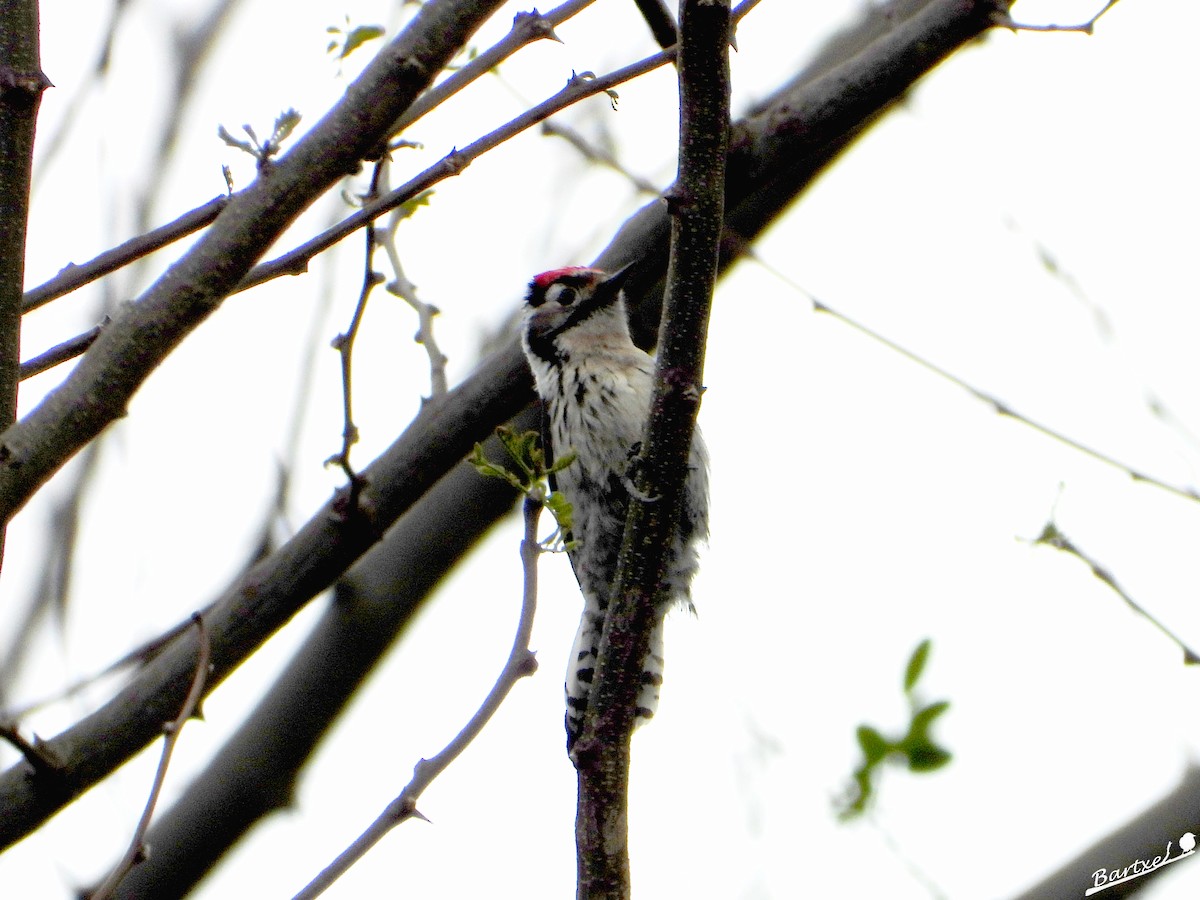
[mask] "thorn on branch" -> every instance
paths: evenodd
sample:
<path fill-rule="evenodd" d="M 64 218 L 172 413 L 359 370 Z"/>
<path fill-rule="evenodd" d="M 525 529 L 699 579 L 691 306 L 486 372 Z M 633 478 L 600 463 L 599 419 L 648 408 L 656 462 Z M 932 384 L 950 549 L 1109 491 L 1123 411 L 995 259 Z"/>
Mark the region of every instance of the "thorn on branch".
<path fill-rule="evenodd" d="M 25 740 L 14 723 L 3 721 L 0 725 L 0 738 L 8 742 L 20 752 L 33 769 L 33 775 L 43 777 L 61 777 L 64 773 L 64 765 L 56 756 L 47 743 L 34 735 L 32 742 Z"/>
<path fill-rule="evenodd" d="M 41 70 L 34 72 L 20 72 L 7 64 L 0 64 L 0 93 L 7 93 L 11 91 L 25 93 L 30 103 L 46 89 L 55 86 Z"/>
<path fill-rule="evenodd" d="M 541 39 L 548 39 L 560 43 L 564 43 L 555 33 L 552 23 L 535 8 L 528 12 L 518 12 L 513 19 L 513 32 L 518 35 L 526 42 Z"/>

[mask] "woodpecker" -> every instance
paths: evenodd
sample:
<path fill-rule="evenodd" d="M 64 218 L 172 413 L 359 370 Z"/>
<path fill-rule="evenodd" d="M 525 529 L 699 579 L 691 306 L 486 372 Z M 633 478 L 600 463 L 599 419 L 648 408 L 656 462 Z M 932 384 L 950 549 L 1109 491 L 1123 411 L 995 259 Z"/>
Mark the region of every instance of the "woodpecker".
<path fill-rule="evenodd" d="M 631 341 L 623 288 L 630 268 L 611 274 L 592 268 L 572 267 L 545 272 L 529 284 L 522 324 L 522 343 L 543 404 L 543 439 L 548 460 L 572 450 L 578 455 L 574 462 L 551 478 L 551 488 L 562 493 L 573 509 L 570 560 L 584 599 L 582 618 L 569 661 L 565 684 L 567 745 L 569 750 L 579 734 L 593 676 L 604 619 L 615 577 L 630 496 L 635 490 L 630 466 L 637 456 L 652 397 L 654 360 Z M 681 606 L 692 611 L 690 584 L 697 569 L 698 544 L 708 536 L 708 479 L 706 450 L 698 429 L 691 445 L 679 531 L 668 554 L 663 596 L 643 670 L 636 711 L 639 722 L 652 716 L 657 706 L 663 670 L 663 620 L 670 607 Z"/>

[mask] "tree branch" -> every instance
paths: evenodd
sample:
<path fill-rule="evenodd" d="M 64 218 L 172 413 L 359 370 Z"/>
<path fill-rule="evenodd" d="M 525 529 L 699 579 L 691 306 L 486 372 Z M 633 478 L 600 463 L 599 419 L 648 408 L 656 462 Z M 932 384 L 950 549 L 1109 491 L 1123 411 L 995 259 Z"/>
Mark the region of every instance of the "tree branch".
<path fill-rule="evenodd" d="M 39 39 L 39 10 L 37 0 L 13 0 L 0 6 L 0 211 L 0 315 L 0 428 L 6 428 L 16 420 L 18 386 L 20 379 L 20 322 L 25 262 L 25 247 L 34 138 L 41 95 L 50 82 L 41 70 Z M 0 520 L 0 561 L 2 565 L 6 521 Z"/>
<path fill-rule="evenodd" d="M 33 358 L 21 363 L 19 370 L 19 379 L 24 380 L 33 377 L 83 354 L 97 339 L 107 321 L 107 316 L 106 321 L 49 349 Z"/>
<path fill-rule="evenodd" d="M 160 794 L 174 749 L 185 724 L 198 710 L 209 665 L 209 646 L 202 616 L 197 613 L 193 617 L 198 637 L 198 648 L 193 681 L 178 715 L 164 726 L 164 744 L 149 797 L 125 855 L 97 890 L 89 896 L 89 900 L 108 900 L 121 882 L 137 863 L 147 857 L 148 847 L 144 840 Z"/>
<path fill-rule="evenodd" d="M 372 519 L 347 525 L 332 500 L 292 539 L 223 594 L 206 615 L 212 638 L 214 666 L 210 689 L 313 596 L 325 588 L 477 442 L 525 406 L 532 396 L 528 370 L 515 338 L 484 362 L 466 382 L 425 407 L 402 437 L 366 470 Z M 727 218 L 736 235 L 727 252 L 735 253 L 806 185 L 825 162 L 930 67 L 990 26 L 995 4 L 934 0 L 920 14 L 900 25 L 835 72 L 807 84 L 794 83 L 776 94 L 757 114 L 737 125 L 741 146 L 731 147 L 727 180 Z M 195 656 L 187 635 L 163 652 L 110 702 L 48 743 L 66 755 L 66 772 L 60 790 L 29 778 L 29 767 L 21 763 L 0 775 L 0 847 L 12 844 L 155 738 L 160 723 L 182 702 Z M 610 268 L 641 257 L 649 270 L 663 267 L 669 227 L 664 206 L 656 200 L 630 219 L 595 264 Z M 432 517 L 458 516 L 456 504 L 434 509 L 421 505 Z M 812 127 L 785 127 L 787 118 L 810 114 Z M 319 670 L 297 659 L 296 668 L 318 678 Z M 653 321 L 653 295 L 638 314 Z M 489 507 L 497 518 L 506 505 Z M 318 736 L 328 722 L 314 723 Z M 337 692 L 354 690 L 338 682 Z M 392 634 L 380 634 L 381 643 L 392 639 Z M 384 577 L 411 578 L 403 572 Z M 336 711 L 339 700 L 325 701 Z"/>
<path fill-rule="evenodd" d="M 654 396 L 639 463 L 637 491 L 632 493 L 620 559 L 600 644 L 582 731 L 572 754 L 578 770 L 577 846 L 579 899 L 630 897 L 627 820 L 630 744 L 643 665 L 661 604 L 667 553 L 677 532 L 695 420 L 701 398 L 704 352 L 723 223 L 725 170 L 729 135 L 729 62 L 730 12 L 728 0 L 683 0 L 681 5 L 679 174 L 666 200 L 673 219 L 666 296 L 660 331 Z"/>
<path fill-rule="evenodd" d="M 559 111 L 589 97 L 660 67 L 674 58 L 673 51 L 663 51 L 598 78 L 575 76 L 556 94 L 505 124 L 461 149 L 457 149 L 404 184 L 371 202 L 330 229 L 277 258 L 255 266 L 234 290 L 242 291 L 283 275 L 301 274 L 306 271 L 309 260 L 382 215 L 400 206 L 446 178 L 458 175 L 479 157 Z"/>
<path fill-rule="evenodd" d="M 21 312 L 32 311 L 87 284 L 128 265 L 212 223 L 229 202 L 229 196 L 221 195 L 190 211 L 171 222 L 131 239 L 83 264 L 68 264 L 53 278 L 41 285 L 24 293 Z"/>
<path fill-rule="evenodd" d="M 311 900 L 322 893 L 396 826 L 411 818 L 425 818 L 416 808 L 417 801 L 426 788 L 459 757 L 490 721 L 518 681 L 533 674 L 537 668 L 536 658 L 529 647 L 537 604 L 537 561 L 541 551 L 537 538 L 537 526 L 543 506 L 544 496 L 529 494 L 524 501 L 524 533 L 520 548 L 520 556 L 524 575 L 522 604 L 517 629 L 504 668 L 478 710 L 448 745 L 433 758 L 419 760 L 409 783 L 362 835 L 296 896 L 294 900 Z"/>
<path fill-rule="evenodd" d="M 371 671 L 389 652 L 442 578 L 500 517 L 513 510 L 516 492 L 501 479 L 485 478 L 464 461 L 433 487 L 336 585 L 323 615 L 290 662 L 246 719 L 187 788 L 177 803 L 160 817 L 146 838 L 156 851 L 128 876 L 114 896 L 124 899 L 185 895 L 260 818 L 291 805 L 297 776 Z M 537 413 L 531 406 L 513 423 L 518 432 L 537 427 Z M 505 450 L 493 434 L 484 444 L 488 459 L 502 459 Z M 245 759 L 260 761 L 248 768 Z"/>
<path fill-rule="evenodd" d="M 637 6 L 656 41 L 662 49 L 674 46 L 678 41 L 678 35 L 676 25 L 671 13 L 664 0 L 634 0 Z"/>
<path fill-rule="evenodd" d="M 427 86 L 501 0 L 442 0 L 423 6 L 407 29 L 377 55 L 335 106 L 295 147 L 245 190 L 232 197 L 222 214 L 190 251 L 134 303 L 124 305 L 68 379 L 27 416 L 0 434 L 0 522 L 7 522 L 54 472 L 112 421 L 124 415 L 129 399 L 175 346 L 215 310 L 280 234 L 310 203 L 342 177 L 357 171 L 360 161 L 383 139 L 390 124 Z"/>
<path fill-rule="evenodd" d="M 312 597 L 325 589 L 379 538 L 385 530 L 441 477 L 449 466 L 464 458 L 475 443 L 486 438 L 494 426 L 481 423 L 506 421 L 527 404 L 531 394 L 528 371 L 519 348 L 485 363 L 481 376 L 426 404 L 408 431 L 362 473 L 366 482 L 360 514 L 348 515 L 343 492 L 333 497 L 294 537 L 232 585 L 204 614 L 210 633 L 213 668 L 205 688 L 210 691 Z M 62 771 L 52 781 L 29 777 L 29 768 L 21 763 L 0 775 L 0 848 L 20 839 L 54 812 L 109 773 L 154 738 L 163 721 L 173 716 L 187 691 L 196 651 L 196 637 L 189 632 L 170 645 L 112 700 L 51 741 L 48 748 L 63 759 Z M 524 390 L 507 395 L 490 390 L 494 383 L 524 383 Z"/>

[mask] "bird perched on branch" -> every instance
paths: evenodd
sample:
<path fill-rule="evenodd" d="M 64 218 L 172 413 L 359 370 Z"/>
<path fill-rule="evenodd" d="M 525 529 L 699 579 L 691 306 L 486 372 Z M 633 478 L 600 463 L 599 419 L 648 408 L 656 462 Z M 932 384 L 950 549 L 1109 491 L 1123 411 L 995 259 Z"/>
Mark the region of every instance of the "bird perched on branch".
<path fill-rule="evenodd" d="M 549 271 L 532 279 L 526 299 L 521 339 L 544 406 L 544 441 L 548 461 L 573 450 L 577 459 L 552 477 L 551 486 L 573 506 L 569 556 L 584 599 L 584 609 L 566 675 L 566 726 L 569 749 L 578 737 L 588 700 L 604 620 L 615 578 L 630 496 L 636 492 L 631 471 L 648 418 L 653 389 L 654 359 L 631 341 L 623 289 L 629 268 L 610 274 L 593 268 L 574 267 Z M 663 617 L 675 604 L 691 609 L 690 584 L 697 569 L 697 545 L 708 535 L 708 492 L 707 453 L 698 429 L 691 445 L 679 530 L 668 553 L 664 584 L 648 654 L 642 665 L 642 682 L 636 709 L 639 719 L 651 718 L 657 706 L 663 670 Z"/>

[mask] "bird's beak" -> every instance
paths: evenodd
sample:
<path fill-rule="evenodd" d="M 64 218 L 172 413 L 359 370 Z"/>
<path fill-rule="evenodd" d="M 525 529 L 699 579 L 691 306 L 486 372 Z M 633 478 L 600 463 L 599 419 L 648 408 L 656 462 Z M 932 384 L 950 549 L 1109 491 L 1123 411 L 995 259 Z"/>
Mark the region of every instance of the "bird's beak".
<path fill-rule="evenodd" d="M 604 279 L 603 283 L 607 289 L 611 290 L 614 294 L 622 289 L 636 266 L 636 262 L 630 262 L 614 272 L 610 274 Z"/>

